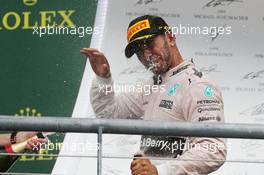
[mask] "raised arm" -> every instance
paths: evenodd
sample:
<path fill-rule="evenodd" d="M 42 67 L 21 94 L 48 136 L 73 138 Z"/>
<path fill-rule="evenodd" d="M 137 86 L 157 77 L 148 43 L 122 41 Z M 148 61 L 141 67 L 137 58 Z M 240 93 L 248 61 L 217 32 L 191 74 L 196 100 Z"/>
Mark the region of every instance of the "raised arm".
<path fill-rule="evenodd" d="M 97 117 L 102 118 L 124 118 L 139 119 L 143 114 L 143 106 L 144 100 L 143 93 L 138 92 L 134 91 L 118 93 L 118 94 L 114 92 L 114 88 L 110 70 L 110 66 L 104 54 L 96 49 L 89 48 L 85 48 L 79 51 L 89 58 L 90 63 L 92 68 L 96 75 L 96 77 L 93 81 L 90 93 L 90 98 L 92 106 Z"/>

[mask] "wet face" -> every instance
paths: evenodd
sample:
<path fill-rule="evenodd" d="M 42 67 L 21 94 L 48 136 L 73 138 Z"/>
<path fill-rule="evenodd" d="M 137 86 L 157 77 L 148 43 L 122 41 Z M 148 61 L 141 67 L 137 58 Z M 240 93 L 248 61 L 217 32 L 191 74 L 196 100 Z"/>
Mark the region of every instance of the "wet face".
<path fill-rule="evenodd" d="M 162 74 L 167 72 L 170 66 L 171 56 L 170 51 L 169 44 L 166 38 L 166 35 L 158 35 L 153 38 L 149 39 L 147 39 L 137 45 L 138 49 L 136 53 L 137 56 L 140 61 L 145 67 L 147 69 L 151 71 L 155 74 Z"/>

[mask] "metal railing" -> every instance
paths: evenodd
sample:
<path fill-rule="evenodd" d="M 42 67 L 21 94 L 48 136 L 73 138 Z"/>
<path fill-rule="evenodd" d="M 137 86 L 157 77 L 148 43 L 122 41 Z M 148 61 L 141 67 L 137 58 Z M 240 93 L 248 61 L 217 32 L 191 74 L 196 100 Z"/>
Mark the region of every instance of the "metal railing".
<path fill-rule="evenodd" d="M 97 138 L 99 148 L 97 152 L 97 174 L 101 175 L 102 171 L 102 134 L 124 134 L 141 135 L 176 136 L 199 137 L 208 137 L 231 138 L 256 139 L 264 139 L 264 125 L 256 124 L 240 124 L 206 123 L 182 122 L 165 122 L 151 121 L 135 120 L 113 119 L 100 119 L 76 118 L 54 117 L 43 117 L 39 118 L 27 117 L 22 117 L 0 116 L 0 131 L 32 131 L 55 132 L 67 132 L 90 133 L 97 133 L 98 137 Z"/>

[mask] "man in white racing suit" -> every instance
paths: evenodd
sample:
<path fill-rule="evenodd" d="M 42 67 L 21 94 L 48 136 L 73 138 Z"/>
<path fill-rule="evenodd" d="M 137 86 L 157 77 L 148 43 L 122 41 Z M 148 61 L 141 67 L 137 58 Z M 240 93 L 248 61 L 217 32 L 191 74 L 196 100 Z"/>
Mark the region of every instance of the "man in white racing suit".
<path fill-rule="evenodd" d="M 158 16 L 144 15 L 131 21 L 128 28 L 127 36 L 128 44 L 125 51 L 126 56 L 130 57 L 135 53 L 142 64 L 154 73 L 153 80 L 148 81 L 143 83 L 142 86 L 151 85 L 151 93 L 138 92 L 138 91 L 116 94 L 113 90 L 113 81 L 111 77 L 110 68 L 109 64 L 102 52 L 92 48 L 84 48 L 79 51 L 88 57 L 92 68 L 97 77 L 93 80 L 91 91 L 91 103 L 97 117 L 108 118 L 120 118 L 180 122 L 184 121 L 195 122 L 224 122 L 224 117 L 223 102 L 221 93 L 215 83 L 209 79 L 196 69 L 192 61 L 183 61 L 176 44 L 175 37 L 171 32 L 166 22 Z M 146 158 L 142 159 L 134 159 L 131 164 L 131 169 L 132 175 L 206 175 L 218 169 L 224 162 L 226 155 L 226 150 L 225 139 L 217 138 L 203 138 L 191 137 L 185 138 L 179 137 L 149 136 L 142 136 L 141 143 L 141 148 Z M 148 156 L 171 157 L 176 158 L 158 165 L 154 165 L 148 158 Z"/>

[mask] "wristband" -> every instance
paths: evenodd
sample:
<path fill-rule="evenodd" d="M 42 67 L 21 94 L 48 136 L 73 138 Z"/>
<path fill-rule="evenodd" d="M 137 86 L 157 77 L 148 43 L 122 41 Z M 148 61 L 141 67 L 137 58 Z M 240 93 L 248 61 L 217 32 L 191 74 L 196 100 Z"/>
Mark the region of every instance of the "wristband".
<path fill-rule="evenodd" d="M 10 154 L 14 153 L 14 152 L 11 145 L 5 145 L 4 148 L 5 146 L 5 151 Z"/>
<path fill-rule="evenodd" d="M 16 138 L 17 132 L 12 132 L 10 138 L 10 142 L 11 144 L 15 144 L 16 142 Z"/>

